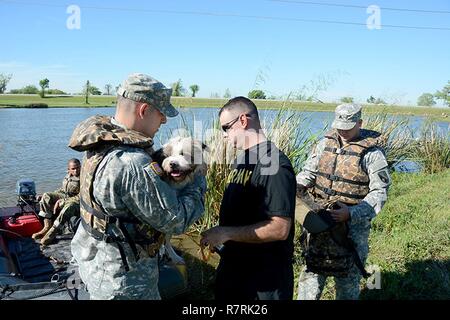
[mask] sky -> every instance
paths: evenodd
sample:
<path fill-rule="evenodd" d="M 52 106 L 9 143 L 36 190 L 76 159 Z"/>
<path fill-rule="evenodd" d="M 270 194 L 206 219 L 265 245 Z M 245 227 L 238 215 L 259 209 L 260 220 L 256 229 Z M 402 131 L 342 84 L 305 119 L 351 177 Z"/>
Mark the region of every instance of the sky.
<path fill-rule="evenodd" d="M 185 89 L 196 83 L 200 88 L 197 96 L 207 98 L 214 94 L 223 95 L 228 87 L 232 96 L 245 95 L 252 89 L 262 89 L 269 96 L 279 97 L 299 93 L 311 93 L 318 89 L 317 97 L 323 101 L 337 101 L 344 96 L 350 96 L 359 102 L 365 102 L 369 96 L 379 97 L 390 103 L 415 105 L 421 93 L 441 90 L 450 78 L 450 0 L 419 1 L 415 0 L 368 1 L 328 0 L 305 1 L 289 0 L 214 0 L 117 1 L 64 1 L 48 0 L 8 1 L 0 0 L 0 27 L 2 31 L 0 55 L 0 73 L 13 74 L 7 90 L 20 88 L 28 84 L 38 85 L 40 79 L 50 79 L 50 87 L 73 93 L 81 92 L 86 79 L 103 91 L 106 84 L 119 85 L 131 72 L 147 73 L 168 86 L 180 78 Z M 378 6 L 380 19 L 367 9 L 370 5 Z M 79 8 L 79 15 L 71 9 L 70 4 Z M 442 29 L 420 29 L 424 27 Z"/>

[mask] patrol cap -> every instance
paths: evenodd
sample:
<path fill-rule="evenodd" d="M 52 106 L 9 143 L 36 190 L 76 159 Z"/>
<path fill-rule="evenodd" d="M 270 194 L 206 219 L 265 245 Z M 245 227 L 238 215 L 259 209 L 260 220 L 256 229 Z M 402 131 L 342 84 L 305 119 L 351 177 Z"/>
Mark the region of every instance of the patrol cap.
<path fill-rule="evenodd" d="M 361 118 L 361 106 L 357 104 L 342 104 L 337 106 L 335 112 L 335 118 L 332 124 L 332 128 L 343 130 L 348 130 L 352 129 Z"/>
<path fill-rule="evenodd" d="M 303 227 L 310 233 L 314 234 L 318 233 L 323 232 L 332 228 L 336 224 L 327 210 L 319 210 L 318 212 L 310 211 L 305 217 L 303 223 Z"/>
<path fill-rule="evenodd" d="M 160 82 L 150 76 L 140 73 L 134 73 L 129 75 L 127 79 L 120 86 L 117 91 L 117 95 L 139 102 L 145 102 L 155 107 L 167 117 L 174 117 L 178 115 L 178 112 L 170 102 L 170 98 L 172 93 L 172 89 L 166 87 Z"/>

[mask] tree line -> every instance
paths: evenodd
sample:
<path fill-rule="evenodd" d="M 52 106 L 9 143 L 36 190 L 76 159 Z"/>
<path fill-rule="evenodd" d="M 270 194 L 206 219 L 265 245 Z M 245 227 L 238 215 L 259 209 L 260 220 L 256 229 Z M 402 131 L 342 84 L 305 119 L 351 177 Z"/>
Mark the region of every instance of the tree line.
<path fill-rule="evenodd" d="M 417 105 L 422 106 L 432 106 L 436 104 L 436 100 L 441 100 L 446 105 L 450 107 L 450 80 L 441 90 L 437 90 L 434 94 L 430 93 L 424 93 L 417 99 Z M 49 89 L 49 79 L 45 78 L 39 81 L 40 90 L 34 85 L 28 85 L 20 89 L 14 89 L 9 91 L 10 94 L 38 94 L 43 98 L 48 94 L 67 94 L 63 91 L 58 89 Z M 173 97 L 180 97 L 189 95 L 194 98 L 201 88 L 198 84 L 189 85 L 189 90 L 184 88 L 181 79 L 171 84 Z M 88 99 L 90 95 L 111 95 L 113 92 L 113 86 L 110 84 L 105 84 L 103 93 L 88 80 L 84 86 L 81 94 L 86 97 L 86 103 L 88 103 Z M 0 94 L 5 93 L 7 85 L 11 79 L 13 75 L 0 73 Z M 253 99 L 267 99 L 266 93 L 262 90 L 258 89 L 254 89 L 247 93 L 248 98 Z M 302 94 L 293 97 L 298 100 L 315 101 L 321 102 L 312 93 L 308 96 Z M 387 104 L 382 98 L 376 98 L 371 95 L 366 101 L 371 104 Z M 353 103 L 355 98 L 346 96 L 339 100 L 344 103 Z M 222 98 L 230 98 L 231 94 L 230 90 L 227 88 Z M 219 93 L 212 93 L 210 98 L 220 98 Z M 268 99 L 276 99 L 276 97 L 272 96 Z M 115 87 L 117 92 L 118 86 Z"/>

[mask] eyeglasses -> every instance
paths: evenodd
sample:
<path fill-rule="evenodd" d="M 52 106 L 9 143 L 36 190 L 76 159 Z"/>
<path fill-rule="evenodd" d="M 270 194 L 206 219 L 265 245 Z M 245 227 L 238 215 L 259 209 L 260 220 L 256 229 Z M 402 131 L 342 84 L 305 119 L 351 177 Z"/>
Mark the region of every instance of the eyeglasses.
<path fill-rule="evenodd" d="M 227 132 L 238 120 L 242 115 L 242 114 L 238 116 L 238 117 L 223 125 L 221 127 L 224 132 Z M 247 117 L 251 117 L 251 114 L 243 114 Z"/>

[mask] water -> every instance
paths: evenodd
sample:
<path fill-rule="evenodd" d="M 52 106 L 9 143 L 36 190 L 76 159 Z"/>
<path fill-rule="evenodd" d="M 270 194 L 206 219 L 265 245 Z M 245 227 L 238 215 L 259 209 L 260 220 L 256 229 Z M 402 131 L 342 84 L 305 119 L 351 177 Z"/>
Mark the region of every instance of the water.
<path fill-rule="evenodd" d="M 66 172 L 67 160 L 74 157 L 82 160 L 82 154 L 67 147 L 71 135 L 76 125 L 81 121 L 95 114 L 114 115 L 115 108 L 49 108 L 47 109 L 0 109 L 0 206 L 15 205 L 16 201 L 15 189 L 17 180 L 24 178 L 31 178 L 36 184 L 37 192 L 41 193 L 58 189 Z M 191 128 L 195 118 L 196 124 L 196 129 L 203 133 L 211 126 L 213 120 L 217 118 L 218 110 L 213 108 L 181 108 L 180 113 L 184 116 L 169 119 L 167 124 L 163 125 L 159 131 L 155 140 L 155 147 L 159 146 L 169 137 L 171 132 L 182 126 L 182 117 Z M 333 112 L 298 112 L 301 116 L 310 119 L 302 123 L 306 126 L 298 130 L 307 130 L 312 134 L 320 132 L 327 123 L 331 123 L 333 116 Z M 261 110 L 261 118 L 268 122 L 275 117 L 277 111 L 269 110 Z M 411 122 L 413 127 L 419 127 L 424 120 L 420 117 L 414 117 Z M 449 123 L 442 122 L 437 124 L 442 128 L 448 130 Z"/>

